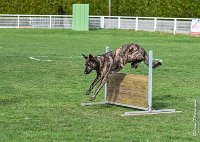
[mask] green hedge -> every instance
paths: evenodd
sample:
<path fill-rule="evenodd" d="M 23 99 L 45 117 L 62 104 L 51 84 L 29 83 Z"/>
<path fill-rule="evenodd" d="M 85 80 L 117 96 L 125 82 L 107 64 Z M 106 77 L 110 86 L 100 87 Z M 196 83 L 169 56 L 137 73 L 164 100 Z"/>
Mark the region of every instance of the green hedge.
<path fill-rule="evenodd" d="M 142 1 L 136 0 L 112 0 L 112 15 L 119 16 L 143 16 L 150 17 L 148 16 L 163 17 L 200 17 L 200 0 L 140 0 Z M 108 15 L 108 0 L 1 0 L 0 5 L 0 13 L 3 14 L 63 14 L 72 15 L 72 4 L 77 3 L 90 3 L 90 15 Z"/>

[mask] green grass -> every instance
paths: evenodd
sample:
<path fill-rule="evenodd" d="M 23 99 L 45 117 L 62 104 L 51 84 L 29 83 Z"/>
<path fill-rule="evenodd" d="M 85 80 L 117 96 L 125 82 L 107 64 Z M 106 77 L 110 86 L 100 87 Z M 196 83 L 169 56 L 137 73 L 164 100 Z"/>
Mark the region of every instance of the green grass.
<path fill-rule="evenodd" d="M 8 29 L 0 29 L 0 141 L 10 141 L 29 142 L 27 141 L 44 142 L 50 141 L 65 142 L 87 142 L 92 141 L 105 142 L 165 142 L 178 141 L 183 142 L 198 141 L 200 137 L 194 137 L 192 133 L 194 127 L 193 120 L 193 112 L 194 98 L 200 99 L 200 60 L 199 56 L 200 52 L 200 38 L 183 35 L 175 35 L 158 33 L 138 32 L 123 30 L 95 30 L 87 32 L 76 32 L 68 30 Z M 82 53 L 87 54 L 91 53 L 95 55 L 101 54 L 105 52 L 105 47 L 108 46 L 113 50 L 127 43 L 137 43 L 145 47 L 147 51 L 151 49 L 154 51 L 154 58 L 158 58 L 163 60 L 163 66 L 154 70 L 153 77 L 153 107 L 156 109 L 173 108 L 181 111 L 183 113 L 134 117 L 121 117 L 120 114 L 133 109 L 109 105 L 90 106 L 84 107 L 79 103 L 88 101 L 91 96 L 83 96 L 95 76 L 94 72 L 89 75 L 83 75 L 85 61 L 81 56 Z M 137 70 L 132 70 L 129 64 L 121 71 L 125 73 L 142 74 L 147 75 L 148 66 L 141 64 Z M 29 57 L 39 57 L 45 60 L 52 60 L 51 62 L 31 60 Z M 98 96 L 96 101 L 101 101 L 103 98 L 103 89 Z"/>

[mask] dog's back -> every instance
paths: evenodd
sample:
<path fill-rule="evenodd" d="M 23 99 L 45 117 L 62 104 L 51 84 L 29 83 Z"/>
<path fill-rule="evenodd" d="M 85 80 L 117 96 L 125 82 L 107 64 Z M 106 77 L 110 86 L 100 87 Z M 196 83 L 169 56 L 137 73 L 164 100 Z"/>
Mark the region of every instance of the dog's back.
<path fill-rule="evenodd" d="M 149 63 L 148 59 L 149 59 L 147 54 L 143 47 L 137 44 L 131 43 L 133 44 L 127 44 L 115 50 L 115 57 L 114 62 L 115 60 L 117 64 L 119 64 L 118 66 L 120 69 L 124 67 L 127 63 L 131 63 L 131 67 L 136 68 L 139 64 L 139 63 L 143 61 L 147 66 Z M 153 68 L 157 67 L 162 64 L 158 61 L 154 62 L 153 63 Z"/>

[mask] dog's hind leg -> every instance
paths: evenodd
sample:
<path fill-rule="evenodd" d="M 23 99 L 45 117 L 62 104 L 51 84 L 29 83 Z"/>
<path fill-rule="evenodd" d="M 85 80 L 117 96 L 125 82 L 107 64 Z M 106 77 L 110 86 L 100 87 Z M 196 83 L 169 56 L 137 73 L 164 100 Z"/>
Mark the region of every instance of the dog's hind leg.
<path fill-rule="evenodd" d="M 138 61 L 131 62 L 131 67 L 137 69 L 138 66 L 142 60 L 136 60 Z"/>
<path fill-rule="evenodd" d="M 147 54 L 146 53 L 145 51 L 144 58 L 143 62 L 148 66 L 149 66 L 149 58 Z M 162 65 L 160 61 L 153 61 L 153 68 L 155 68 L 161 65 Z"/>

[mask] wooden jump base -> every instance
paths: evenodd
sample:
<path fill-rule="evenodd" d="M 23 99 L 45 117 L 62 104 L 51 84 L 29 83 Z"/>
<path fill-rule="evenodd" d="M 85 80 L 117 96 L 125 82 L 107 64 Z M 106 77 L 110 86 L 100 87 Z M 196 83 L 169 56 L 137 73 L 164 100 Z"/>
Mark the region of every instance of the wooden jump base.
<path fill-rule="evenodd" d="M 174 109 L 153 110 L 152 109 L 152 70 L 153 52 L 149 50 L 149 76 L 136 75 L 119 73 L 111 74 L 109 75 L 108 79 L 108 83 L 105 84 L 105 91 L 104 102 L 85 103 L 81 103 L 82 106 L 94 105 L 101 104 L 110 104 L 122 106 L 141 110 L 143 111 L 138 111 L 126 112 L 121 116 L 136 116 L 140 115 L 159 114 L 165 114 L 179 112 L 181 112 Z M 108 46 L 105 51 L 108 52 Z"/>

